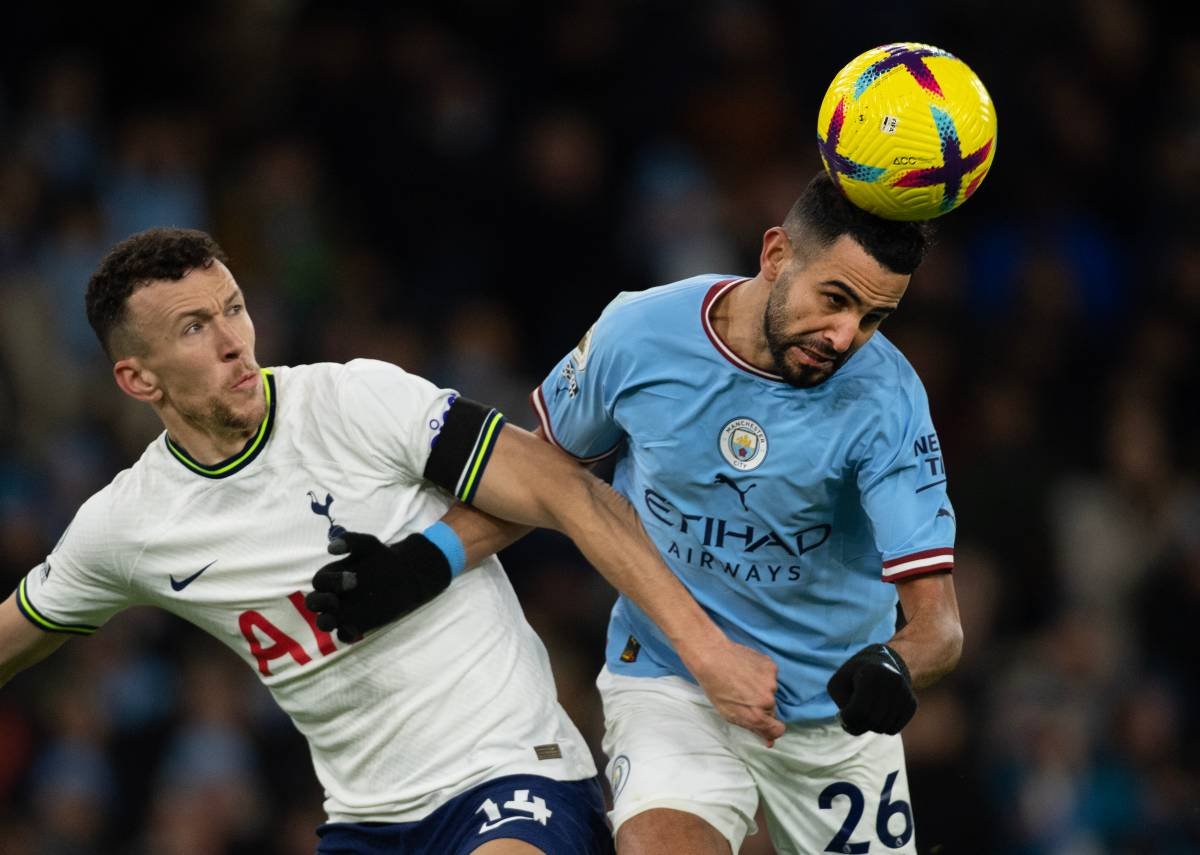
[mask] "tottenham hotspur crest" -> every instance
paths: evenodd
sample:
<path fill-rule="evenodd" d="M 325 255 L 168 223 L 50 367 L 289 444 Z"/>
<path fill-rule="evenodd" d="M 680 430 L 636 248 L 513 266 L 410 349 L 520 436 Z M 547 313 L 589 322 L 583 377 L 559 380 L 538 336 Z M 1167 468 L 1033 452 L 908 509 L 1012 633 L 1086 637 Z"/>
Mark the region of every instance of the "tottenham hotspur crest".
<path fill-rule="evenodd" d="M 734 419 L 726 423 L 720 432 L 719 443 L 720 451 L 725 460 L 737 470 L 746 471 L 756 469 L 764 462 L 768 450 L 767 437 L 762 427 L 752 419 L 742 417 Z"/>

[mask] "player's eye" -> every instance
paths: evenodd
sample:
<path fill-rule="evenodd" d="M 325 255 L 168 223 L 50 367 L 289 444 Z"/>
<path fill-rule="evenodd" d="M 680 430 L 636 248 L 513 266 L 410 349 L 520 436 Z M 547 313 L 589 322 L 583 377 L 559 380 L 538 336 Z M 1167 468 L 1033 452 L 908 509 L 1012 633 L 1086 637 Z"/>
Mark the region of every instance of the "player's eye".
<path fill-rule="evenodd" d="M 200 322 L 194 322 L 187 325 L 183 331 L 185 335 L 189 335 L 193 334 L 197 332 L 202 328 Z"/>
<path fill-rule="evenodd" d="M 841 294 L 834 292 L 826 293 L 826 298 L 830 307 L 837 309 L 843 308 L 847 303 L 846 298 Z"/>
<path fill-rule="evenodd" d="M 228 314 L 233 315 L 240 314 L 244 308 L 242 304 L 232 304 L 227 311 Z"/>

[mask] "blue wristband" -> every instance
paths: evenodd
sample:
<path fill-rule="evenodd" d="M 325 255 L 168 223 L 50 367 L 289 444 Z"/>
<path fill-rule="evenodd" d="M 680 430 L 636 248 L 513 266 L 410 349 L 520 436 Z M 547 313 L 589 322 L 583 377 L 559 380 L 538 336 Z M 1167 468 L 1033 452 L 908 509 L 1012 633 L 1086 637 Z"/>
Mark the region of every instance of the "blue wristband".
<path fill-rule="evenodd" d="M 449 525 L 439 520 L 424 530 L 422 534 L 441 551 L 449 563 L 452 578 L 459 576 L 466 568 L 466 554 L 464 545 L 455 531 Z"/>

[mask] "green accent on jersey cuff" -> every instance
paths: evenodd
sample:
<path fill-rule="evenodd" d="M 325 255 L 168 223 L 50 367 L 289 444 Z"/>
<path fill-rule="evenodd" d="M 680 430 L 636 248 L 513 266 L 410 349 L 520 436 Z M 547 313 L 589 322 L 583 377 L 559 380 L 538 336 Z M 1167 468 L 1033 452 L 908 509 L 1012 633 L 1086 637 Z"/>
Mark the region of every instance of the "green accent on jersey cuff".
<path fill-rule="evenodd" d="M 28 596 L 26 578 L 22 578 L 18 588 L 16 601 L 20 612 L 37 627 L 45 631 L 81 635 L 90 635 L 97 631 L 98 627 L 87 625 L 75 625 L 61 624 L 51 620 L 40 613 L 33 605 Z"/>
<path fill-rule="evenodd" d="M 493 450 L 504 418 L 497 410 L 491 410 L 482 428 L 475 448 L 456 490 L 456 498 L 468 505 L 472 500 L 480 482 L 482 473 Z"/>
<path fill-rule="evenodd" d="M 261 372 L 264 380 L 263 387 L 268 410 L 255 436 L 250 439 L 239 453 L 213 466 L 205 466 L 197 461 L 181 448 L 173 443 L 169 435 L 164 438 L 168 449 L 175 458 L 190 470 L 204 477 L 215 479 L 224 478 L 234 474 L 244 468 L 257 457 L 265 445 L 272 429 L 276 408 L 277 397 L 274 376 L 270 369 L 262 368 Z"/>

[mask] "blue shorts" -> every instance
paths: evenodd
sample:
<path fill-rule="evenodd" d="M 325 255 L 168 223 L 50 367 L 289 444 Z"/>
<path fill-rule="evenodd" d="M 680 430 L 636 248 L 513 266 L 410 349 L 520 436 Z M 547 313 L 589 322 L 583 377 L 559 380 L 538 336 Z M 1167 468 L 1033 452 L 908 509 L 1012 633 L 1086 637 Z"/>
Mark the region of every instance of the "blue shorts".
<path fill-rule="evenodd" d="M 517 839 L 536 846 L 548 855 L 614 855 L 613 842 L 598 778 L 566 782 L 533 775 L 512 775 L 491 780 L 454 798 L 420 821 L 409 823 L 327 823 L 316 829 L 320 839 L 316 855 L 467 855 L 482 844 L 495 839 Z"/>

